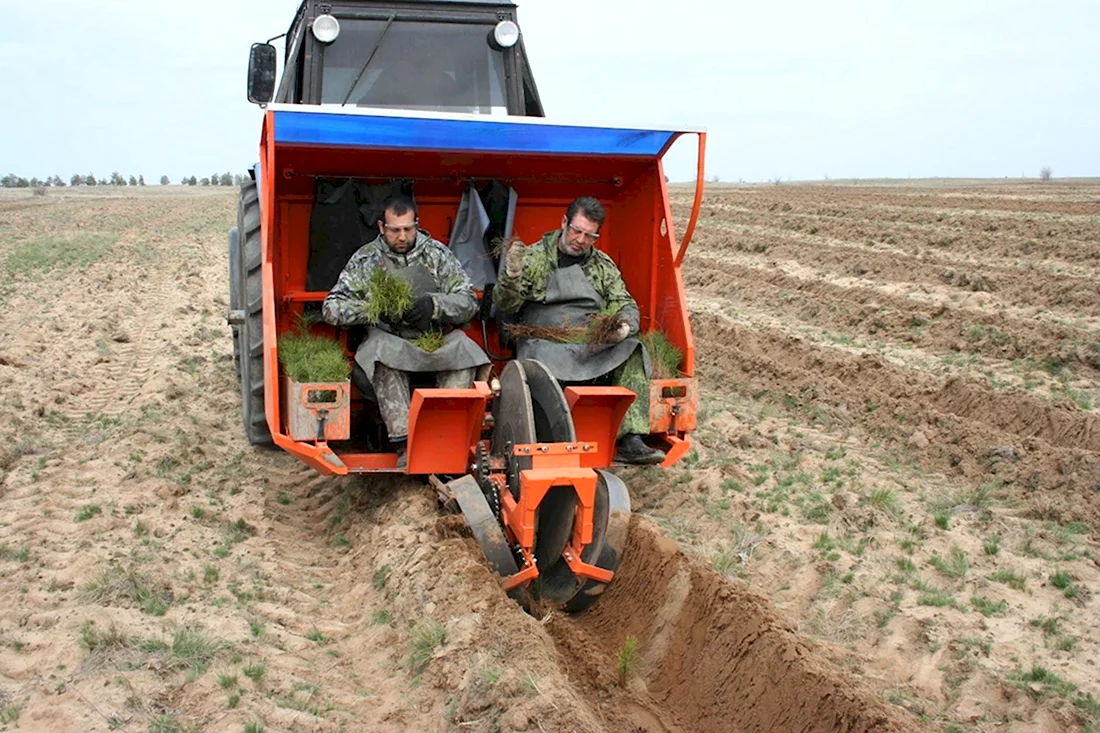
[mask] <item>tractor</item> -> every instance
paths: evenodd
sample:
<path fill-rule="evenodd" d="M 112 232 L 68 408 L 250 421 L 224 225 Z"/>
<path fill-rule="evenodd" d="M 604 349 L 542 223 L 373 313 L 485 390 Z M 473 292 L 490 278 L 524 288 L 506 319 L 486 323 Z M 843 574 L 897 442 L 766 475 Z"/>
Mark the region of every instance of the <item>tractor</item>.
<path fill-rule="evenodd" d="M 546 120 L 513 5 L 509 0 L 303 0 L 285 36 L 283 71 L 277 83 L 277 51 L 270 41 L 251 46 L 247 99 L 264 110 L 258 160 L 240 191 L 237 226 L 229 232 L 229 311 L 245 433 L 252 444 L 274 444 L 325 475 L 404 473 L 428 479 L 447 503 L 461 511 L 503 588 L 514 598 L 576 611 L 589 607 L 612 580 L 626 543 L 630 493 L 612 469 L 616 432 L 635 392 L 599 383 L 562 386 L 539 361 L 519 360 L 490 299 L 495 261 L 474 281 L 483 308 L 464 329 L 493 360 L 469 389 L 412 388 L 405 468 L 375 439 L 380 429 L 371 391 L 354 372 L 346 385 L 303 385 L 290 380 L 279 364 L 279 337 L 305 327 L 340 343 L 349 361 L 362 334 L 311 320 L 351 253 L 373 236 L 369 197 L 379 191 L 401 190 L 416 196 L 420 225 L 446 244 L 463 195 L 478 188 L 507 192 L 489 229 L 530 243 L 556 227 L 567 203 L 578 195 L 595 196 L 608 212 L 597 246 L 615 261 L 640 310 L 642 332 L 659 331 L 681 354 L 674 374 L 650 381 L 650 444 L 665 449 L 667 467 L 689 451 L 698 398 L 693 343 L 680 268 L 699 213 L 703 182 L 705 130 L 580 124 Z M 685 133 L 697 135 L 697 172 L 693 205 L 682 240 L 675 237 L 662 157 Z"/>

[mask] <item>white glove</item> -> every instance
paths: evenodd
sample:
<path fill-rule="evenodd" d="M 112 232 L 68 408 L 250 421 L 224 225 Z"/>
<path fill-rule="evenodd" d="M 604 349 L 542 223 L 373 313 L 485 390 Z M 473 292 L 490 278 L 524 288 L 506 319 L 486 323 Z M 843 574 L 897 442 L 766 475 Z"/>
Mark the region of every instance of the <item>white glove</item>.
<path fill-rule="evenodd" d="M 506 254 L 505 267 L 506 274 L 510 277 L 516 278 L 522 274 L 527 248 L 521 241 L 515 241 L 509 247 Z"/>
<path fill-rule="evenodd" d="M 617 343 L 627 338 L 630 332 L 630 327 L 628 323 L 622 322 L 618 327 L 614 335 L 614 342 Z"/>

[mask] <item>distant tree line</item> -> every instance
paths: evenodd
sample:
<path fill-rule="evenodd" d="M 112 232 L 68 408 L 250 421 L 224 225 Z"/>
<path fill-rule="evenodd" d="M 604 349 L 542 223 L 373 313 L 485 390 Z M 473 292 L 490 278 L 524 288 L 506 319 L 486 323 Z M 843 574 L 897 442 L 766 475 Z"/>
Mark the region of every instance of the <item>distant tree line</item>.
<path fill-rule="evenodd" d="M 91 173 L 86 175 L 77 173 L 72 175 L 67 183 L 60 176 L 55 175 L 42 179 L 35 177 L 27 178 L 11 173 L 0 179 L 0 187 L 9 188 L 35 188 L 75 186 L 146 186 L 143 175 L 127 177 L 115 170 L 108 178 L 98 177 Z M 240 174 L 232 174 L 227 172 L 198 179 L 195 175 L 181 177 L 178 182 L 180 185 L 223 186 L 241 186 L 245 177 Z M 166 175 L 161 175 L 160 185 L 169 185 L 173 181 Z"/>

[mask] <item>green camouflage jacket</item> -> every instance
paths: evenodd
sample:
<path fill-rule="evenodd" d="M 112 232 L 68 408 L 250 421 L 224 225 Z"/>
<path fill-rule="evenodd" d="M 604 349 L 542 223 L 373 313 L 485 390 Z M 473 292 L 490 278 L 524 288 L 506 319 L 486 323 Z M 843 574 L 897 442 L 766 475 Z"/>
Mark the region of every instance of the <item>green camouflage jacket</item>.
<path fill-rule="evenodd" d="M 521 276 L 513 278 L 503 271 L 493 291 L 494 302 L 501 311 L 511 314 L 518 312 L 526 302 L 541 302 L 545 300 L 549 276 L 558 264 L 558 243 L 562 233 L 560 229 L 544 235 L 541 241 L 528 247 Z M 639 327 L 639 311 L 636 303 L 629 293 L 618 268 L 609 256 L 593 247 L 586 254 L 579 265 L 591 285 L 604 302 L 603 311 L 619 315 L 630 325 L 632 334 L 637 332 Z"/>
<path fill-rule="evenodd" d="M 442 323 L 457 325 L 470 321 L 477 311 L 478 306 L 472 283 L 455 256 L 446 246 L 435 240 L 426 231 L 419 231 L 415 246 L 405 255 L 395 253 L 387 246 L 381 234 L 358 250 L 350 259 L 322 304 L 322 315 L 326 322 L 339 326 L 367 325 L 364 297 L 369 289 L 369 275 L 374 268 L 384 266 L 391 270 L 398 270 L 404 267 L 420 264 L 433 275 L 439 291 L 431 294 L 433 302 L 433 319 Z"/>

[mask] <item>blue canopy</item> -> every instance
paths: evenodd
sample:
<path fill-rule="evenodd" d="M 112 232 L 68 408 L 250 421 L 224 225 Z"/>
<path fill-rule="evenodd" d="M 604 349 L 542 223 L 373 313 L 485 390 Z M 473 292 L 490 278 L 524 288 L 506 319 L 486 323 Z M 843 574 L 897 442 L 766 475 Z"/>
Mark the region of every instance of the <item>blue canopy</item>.
<path fill-rule="evenodd" d="M 416 113 L 378 114 L 358 109 L 344 111 L 273 105 L 275 144 L 280 145 L 341 146 L 374 148 L 517 153 L 660 157 L 680 132 L 697 132 L 697 130 L 667 130 L 593 126 L 553 123 L 530 117 L 494 118 L 471 115 L 421 115 Z"/>

